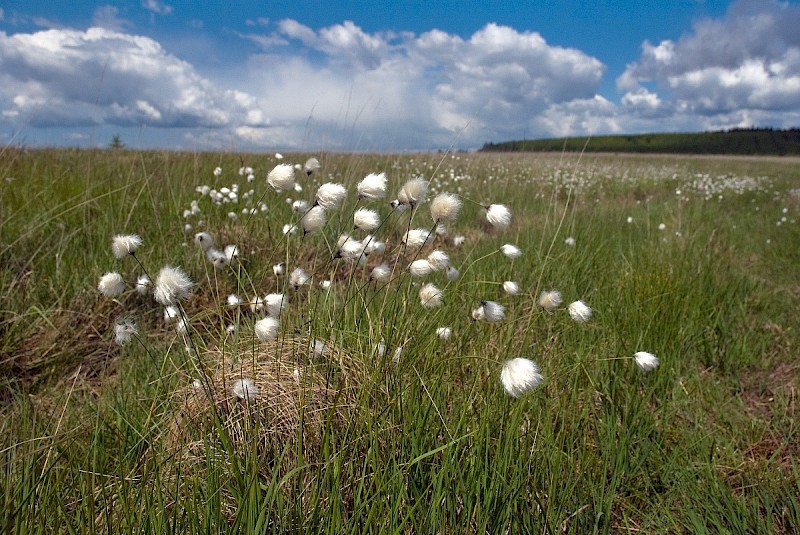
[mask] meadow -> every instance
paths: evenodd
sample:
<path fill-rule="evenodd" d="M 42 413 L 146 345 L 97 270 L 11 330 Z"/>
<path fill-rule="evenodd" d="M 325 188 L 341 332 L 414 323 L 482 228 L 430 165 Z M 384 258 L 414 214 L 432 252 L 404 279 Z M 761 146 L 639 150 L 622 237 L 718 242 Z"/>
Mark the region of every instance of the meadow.
<path fill-rule="evenodd" d="M 800 438 L 798 434 L 800 251 L 800 163 L 797 159 L 576 154 L 258 154 L 3 149 L 0 167 L 0 527 L 13 533 L 724 533 L 796 533 L 800 522 Z"/>

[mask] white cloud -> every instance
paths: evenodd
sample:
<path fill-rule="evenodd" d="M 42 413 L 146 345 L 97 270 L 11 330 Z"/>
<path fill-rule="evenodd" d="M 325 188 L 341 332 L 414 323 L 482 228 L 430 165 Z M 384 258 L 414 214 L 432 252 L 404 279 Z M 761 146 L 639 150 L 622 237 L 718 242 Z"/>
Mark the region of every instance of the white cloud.
<path fill-rule="evenodd" d="M 645 40 L 639 59 L 628 65 L 626 70 L 617 80 L 618 88 L 626 92 L 621 101 L 628 111 L 640 117 L 662 116 L 665 111 L 679 115 L 697 116 L 697 124 L 716 124 L 722 127 L 739 126 L 757 119 L 773 126 L 796 126 L 796 122 L 789 122 L 800 108 L 800 16 L 800 6 L 772 1 L 750 0 L 733 3 L 724 19 L 707 19 L 696 22 L 692 32 L 675 41 L 667 40 L 655 45 Z M 656 86 L 659 95 L 644 88 L 648 82 Z"/>
<path fill-rule="evenodd" d="M 95 27 L 84 31 L 51 29 L 30 34 L 0 35 L 0 108 L 6 116 L 10 113 L 25 125 L 34 127 L 99 125 L 105 123 L 122 126 L 147 125 L 166 128 L 183 127 L 224 128 L 234 123 L 245 124 L 256 118 L 256 125 L 266 123 L 257 102 L 253 97 L 245 98 L 238 92 L 218 88 L 212 82 L 198 74 L 191 65 L 165 52 L 158 43 L 148 38 Z"/>
<path fill-rule="evenodd" d="M 156 14 L 164 15 L 168 15 L 172 13 L 173 7 L 157 0 L 142 0 L 141 4 L 143 8 Z"/>
<path fill-rule="evenodd" d="M 94 26 L 96 26 L 112 30 L 121 31 L 126 27 L 130 27 L 131 23 L 128 21 L 119 17 L 119 11 L 116 7 L 109 5 L 104 5 L 95 9 L 92 20 Z"/>

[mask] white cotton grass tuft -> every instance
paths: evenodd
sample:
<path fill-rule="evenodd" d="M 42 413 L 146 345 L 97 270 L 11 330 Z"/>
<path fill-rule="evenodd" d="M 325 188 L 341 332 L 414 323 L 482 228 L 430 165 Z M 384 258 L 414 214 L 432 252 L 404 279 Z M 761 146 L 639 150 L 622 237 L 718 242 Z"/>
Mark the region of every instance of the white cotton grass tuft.
<path fill-rule="evenodd" d="M 289 190 L 293 188 L 295 183 L 295 172 L 294 167 L 290 164 L 277 164 L 268 174 L 267 181 L 272 188 L 277 192 Z"/>
<path fill-rule="evenodd" d="M 452 334 L 452 329 L 449 327 L 439 327 L 436 331 L 437 336 L 442 340 L 446 340 L 450 338 Z"/>
<path fill-rule="evenodd" d="M 227 298 L 227 304 L 232 307 L 234 307 L 238 306 L 242 304 L 241 298 L 237 295 L 235 294 L 229 294 Z"/>
<path fill-rule="evenodd" d="M 512 217 L 510 210 L 504 205 L 500 204 L 492 204 L 487 207 L 487 211 L 486 218 L 493 227 L 498 228 L 505 228 L 510 225 Z"/>
<path fill-rule="evenodd" d="M 421 228 L 416 228 L 408 231 L 403 237 L 402 242 L 408 247 L 414 249 L 418 249 L 433 241 L 433 235 L 429 230 Z"/>
<path fill-rule="evenodd" d="M 320 206 L 326 209 L 337 209 L 345 197 L 347 192 L 344 185 L 337 183 L 325 183 L 319 187 L 316 193 L 316 205 Z"/>
<path fill-rule="evenodd" d="M 250 378 L 243 378 L 235 381 L 232 386 L 232 393 L 241 400 L 250 401 L 255 400 L 259 394 L 259 389 Z"/>
<path fill-rule="evenodd" d="M 449 262 L 449 256 L 444 252 L 440 250 L 435 250 L 428 255 L 427 259 L 431 267 L 435 271 L 441 271 L 447 269 Z"/>
<path fill-rule="evenodd" d="M 563 300 L 561 295 L 559 291 L 555 290 L 545 291 L 541 292 L 538 302 L 541 307 L 548 312 L 551 312 L 557 308 L 562 304 Z"/>
<path fill-rule="evenodd" d="M 458 269 L 453 266 L 448 266 L 446 273 L 447 280 L 452 282 L 457 280 L 460 276 L 460 273 Z"/>
<path fill-rule="evenodd" d="M 115 325 L 115 331 L 114 340 L 119 345 L 123 345 L 129 342 L 134 336 L 138 335 L 138 330 L 135 324 L 130 320 L 123 320 Z"/>
<path fill-rule="evenodd" d="M 171 305 L 165 307 L 163 314 L 164 321 L 167 325 L 177 320 L 180 316 L 180 310 L 175 306 Z"/>
<path fill-rule="evenodd" d="M 274 275 L 279 276 L 283 274 L 284 270 L 284 263 L 282 262 L 277 264 L 273 265 L 273 271 Z"/>
<path fill-rule="evenodd" d="M 521 256 L 522 252 L 520 248 L 512 244 L 504 244 L 499 250 L 508 258 L 513 260 Z"/>
<path fill-rule="evenodd" d="M 112 238 L 112 252 L 116 258 L 121 259 L 128 255 L 134 255 L 139 247 L 142 243 L 142 238 L 137 235 L 117 235 Z"/>
<path fill-rule="evenodd" d="M 479 307 L 473 309 L 472 314 L 473 320 L 479 321 L 484 319 L 489 322 L 498 322 L 505 318 L 505 307 L 497 302 L 491 301 L 483 301 Z"/>
<path fill-rule="evenodd" d="M 228 259 L 224 252 L 220 251 L 216 249 L 209 249 L 206 253 L 209 261 L 213 264 L 216 269 L 220 269 L 228 265 L 229 263 Z"/>
<path fill-rule="evenodd" d="M 641 351 L 634 354 L 633 358 L 636 364 L 641 370 L 646 372 L 654 370 L 658 366 L 660 362 L 658 358 L 654 354 L 647 352 Z"/>
<path fill-rule="evenodd" d="M 568 307 L 568 311 L 572 319 L 578 322 L 583 323 L 587 322 L 591 317 L 592 313 L 592 309 L 582 301 L 578 300 L 571 303 Z"/>
<path fill-rule="evenodd" d="M 515 295 L 519 294 L 520 290 L 518 283 L 511 281 L 505 281 L 503 284 L 503 288 L 506 293 L 510 295 Z"/>
<path fill-rule="evenodd" d="M 419 290 L 419 296 L 422 306 L 426 308 L 433 308 L 441 306 L 443 301 L 443 292 L 433 284 L 427 283 Z"/>
<path fill-rule="evenodd" d="M 265 303 L 265 299 L 259 296 L 256 296 L 249 300 L 249 305 L 251 312 L 255 313 L 260 311 L 264 309 Z"/>
<path fill-rule="evenodd" d="M 224 249 L 224 254 L 229 264 L 240 259 L 240 252 L 238 246 L 234 245 L 227 245 Z"/>
<path fill-rule="evenodd" d="M 398 200 L 401 205 L 408 205 L 413 208 L 425 202 L 428 190 L 428 183 L 422 178 L 414 178 L 407 181 L 401 189 L 398 195 Z"/>
<path fill-rule="evenodd" d="M 380 215 L 374 210 L 364 208 L 360 208 L 355 211 L 353 216 L 354 222 L 354 226 L 359 229 L 366 232 L 370 232 L 376 229 L 380 226 Z"/>
<path fill-rule="evenodd" d="M 309 205 L 307 201 L 303 200 L 295 200 L 292 204 L 292 212 L 300 214 L 304 214 L 309 210 Z"/>
<path fill-rule="evenodd" d="M 270 316 L 277 317 L 286 307 L 288 303 L 286 296 L 282 293 L 270 293 L 265 297 L 264 302 L 267 312 Z"/>
<path fill-rule="evenodd" d="M 320 163 L 318 159 L 314 157 L 307 159 L 303 167 L 303 169 L 307 176 L 310 176 L 318 171 L 321 167 Z"/>
<path fill-rule="evenodd" d="M 389 281 L 391 274 L 391 270 L 390 266 L 384 263 L 376 266 L 372 269 L 369 279 L 380 283 Z"/>
<path fill-rule="evenodd" d="M 304 214 L 301 220 L 301 225 L 305 234 L 311 234 L 320 231 L 325 225 L 327 221 L 327 218 L 325 210 L 322 206 L 314 206 Z"/>
<path fill-rule="evenodd" d="M 542 383 L 543 377 L 540 372 L 539 366 L 533 361 L 525 358 L 520 357 L 506 361 L 503 365 L 500 376 L 502 384 L 506 392 L 515 398 L 518 398 L 527 392 L 535 389 Z"/>
<path fill-rule="evenodd" d="M 458 235 L 453 238 L 453 244 L 455 247 L 459 247 L 464 244 L 465 240 L 466 242 L 466 237 L 462 235 Z"/>
<path fill-rule="evenodd" d="M 296 290 L 305 285 L 309 282 L 311 277 L 307 274 L 303 268 L 297 268 L 292 271 L 289 277 L 289 282 L 292 287 Z"/>
<path fill-rule="evenodd" d="M 424 277 L 432 273 L 434 270 L 430 262 L 426 259 L 417 259 L 410 264 L 408 269 L 412 276 L 417 277 Z"/>
<path fill-rule="evenodd" d="M 358 183 L 357 188 L 359 199 L 378 200 L 385 197 L 387 190 L 387 178 L 384 172 L 378 174 L 372 173 L 368 175 Z"/>
<path fill-rule="evenodd" d="M 191 296 L 193 289 L 193 284 L 186 273 L 177 267 L 166 266 L 160 270 L 156 278 L 154 296 L 157 302 L 164 305 L 169 305 L 174 304 L 181 300 L 186 300 Z"/>
<path fill-rule="evenodd" d="M 118 296 L 123 293 L 126 287 L 126 283 L 120 274 L 115 272 L 110 272 L 102 275 L 98 284 L 98 289 L 104 296 L 113 298 Z"/>
<path fill-rule="evenodd" d="M 447 193 L 441 193 L 434 198 L 430 205 L 431 216 L 434 222 L 438 224 L 444 224 L 453 222 L 457 218 L 462 205 L 461 199 L 455 195 Z"/>
<path fill-rule="evenodd" d="M 564 242 L 566 246 L 574 247 L 576 244 L 576 240 L 575 238 L 570 236 L 571 237 L 567 237 Z"/>
<path fill-rule="evenodd" d="M 272 316 L 268 316 L 255 322 L 254 330 L 257 338 L 262 341 L 267 341 L 276 339 L 278 335 L 280 327 L 280 321 Z"/>
<path fill-rule="evenodd" d="M 195 243 L 201 247 L 204 251 L 208 251 L 214 244 L 214 239 L 209 233 L 205 232 L 200 232 L 194 235 L 194 239 Z"/>
<path fill-rule="evenodd" d="M 152 283 L 149 277 L 145 273 L 137 279 L 136 287 L 136 291 L 141 295 L 145 295 L 147 294 Z"/>

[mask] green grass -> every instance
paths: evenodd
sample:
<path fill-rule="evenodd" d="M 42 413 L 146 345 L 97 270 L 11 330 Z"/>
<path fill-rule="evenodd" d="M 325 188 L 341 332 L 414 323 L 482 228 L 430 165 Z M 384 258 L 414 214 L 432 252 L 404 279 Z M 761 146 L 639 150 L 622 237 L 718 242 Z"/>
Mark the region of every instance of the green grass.
<path fill-rule="evenodd" d="M 800 172 L 793 160 L 497 154 L 421 155 L 313 154 L 323 163 L 320 175 L 300 178 L 304 191 L 278 194 L 266 187 L 266 174 L 278 163 L 272 155 L 5 149 L 0 166 L 0 526 L 17 533 L 210 533 L 306 532 L 313 533 L 563 533 L 673 532 L 792 533 L 800 523 L 798 445 L 798 337 Z M 351 232 L 357 180 L 383 170 L 389 178 L 389 201 L 409 177 L 422 174 L 435 192 L 458 193 L 466 203 L 447 236 L 417 254 L 399 244 L 408 227 L 432 228 L 426 203 L 413 214 L 392 212 L 387 202 L 357 203 L 378 210 L 384 222 L 374 235 L 387 243 L 384 261 L 396 267 L 391 283 L 380 285 L 367 280 L 374 258 L 363 268 L 331 260 L 340 231 Z M 109 246 L 113 234 L 138 233 L 144 241 L 136 256 L 152 276 L 165 264 L 181 266 L 197 284 L 193 297 L 183 305 L 191 326 L 187 337 L 163 322 L 163 307 L 131 290 L 112 300 L 97 292 L 98 277 L 111 270 L 134 282 L 143 270 L 134 258 L 115 259 Z M 282 226 L 298 219 L 284 198 L 313 200 L 318 184 L 343 181 L 350 194 L 320 234 L 283 236 Z M 439 272 L 427 278 L 444 291 L 443 307 L 423 309 L 405 265 L 434 248 L 445 250 L 462 276 L 452 282 Z M 225 305 L 230 292 L 245 298 L 283 291 L 290 295 L 277 342 L 255 340 L 252 323 L 263 315 Z M 516 400 L 506 394 L 499 379 L 502 361 L 519 356 L 531 358 L 542 368 L 544 383 Z M 201 229 L 241 249 L 242 263 L 216 271 L 191 239 Z M 223 366 L 228 382 L 243 368 L 258 375 L 259 399 L 247 404 L 211 386 Z M 280 261 L 313 274 L 312 284 L 295 292 L 272 269 Z M 484 299 L 506 305 L 506 319 L 496 324 L 471 321 L 470 312 Z M 505 203 L 515 216 L 509 229 L 492 229 L 480 204 Z M 215 206 L 196 186 L 228 187 L 239 184 L 239 202 Z M 126 317 L 137 322 L 140 338 L 122 347 L 113 342 L 114 324 Z M 536 304 L 540 291 L 560 289 L 566 303 L 550 314 Z M 573 322 L 564 306 L 581 298 L 595 311 L 587 324 Z M 658 369 L 644 374 L 630 359 L 636 351 L 651 351 L 662 360 Z M 505 243 L 517 244 L 525 254 L 513 262 L 496 251 Z M 511 297 L 501 289 L 503 280 L 516 280 L 524 291 Z M 329 354 L 311 357 L 313 339 L 325 341 Z M 261 199 L 268 208 L 250 217 L 241 212 Z M 252 184 L 237 173 L 241 164 L 255 168 Z M 436 328 L 447 325 L 454 331 L 449 341 L 436 338 Z M 201 379 L 208 393 L 193 393 L 192 380 Z M 296 154 L 283 161 L 302 164 L 310 154 Z M 202 213 L 183 218 L 193 199 Z M 467 238 L 460 248 L 451 243 L 459 233 Z M 383 357 L 373 347 L 381 341 L 387 347 Z"/>

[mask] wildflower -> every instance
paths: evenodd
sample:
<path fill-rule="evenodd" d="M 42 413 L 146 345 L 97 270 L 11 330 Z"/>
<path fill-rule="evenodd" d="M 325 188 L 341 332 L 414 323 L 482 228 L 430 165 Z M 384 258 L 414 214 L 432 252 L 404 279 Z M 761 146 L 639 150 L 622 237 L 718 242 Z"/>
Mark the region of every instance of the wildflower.
<path fill-rule="evenodd" d="M 435 250 L 428 255 L 427 259 L 431 267 L 434 271 L 438 271 L 443 270 L 447 268 L 449 264 L 449 259 L 448 255 L 444 252 L 439 250 Z"/>
<path fill-rule="evenodd" d="M 428 185 L 424 179 L 420 178 L 413 178 L 406 182 L 398 194 L 398 200 L 400 205 L 410 205 L 412 209 L 424 202 L 427 195 Z"/>
<path fill-rule="evenodd" d="M 453 266 L 449 266 L 447 269 L 446 276 L 449 282 L 450 281 L 454 281 L 458 279 L 460 275 L 460 274 L 459 270 Z"/>
<path fill-rule="evenodd" d="M 576 244 L 576 239 L 573 237 L 567 237 L 564 242 L 567 246 L 574 247 Z"/>
<path fill-rule="evenodd" d="M 200 232 L 195 235 L 194 240 L 204 251 L 208 251 L 212 247 L 214 243 L 214 239 L 209 233 L 205 232 Z"/>
<path fill-rule="evenodd" d="M 137 292 L 141 295 L 145 295 L 148 291 L 148 287 L 152 285 L 150 278 L 146 274 L 142 274 L 137 280 L 136 287 Z"/>
<path fill-rule="evenodd" d="M 391 268 L 386 264 L 381 264 L 374 267 L 370 275 L 370 280 L 373 280 L 377 282 L 385 282 L 389 280 L 391 273 Z"/>
<path fill-rule="evenodd" d="M 320 206 L 326 209 L 337 209 L 346 195 L 346 189 L 342 184 L 334 183 L 325 183 L 318 188 L 316 195 L 316 205 Z"/>
<path fill-rule="evenodd" d="M 311 277 L 301 268 L 296 268 L 291 272 L 289 279 L 289 283 L 293 286 L 295 290 L 298 290 L 300 286 L 302 286 L 308 283 Z"/>
<path fill-rule="evenodd" d="M 513 260 L 521 256 L 522 252 L 517 246 L 510 244 L 504 244 L 499 250 L 508 258 Z"/>
<path fill-rule="evenodd" d="M 377 200 L 385 197 L 387 188 L 387 178 L 385 173 L 375 174 L 376 173 L 371 173 L 358 183 L 357 188 L 359 199 Z"/>
<path fill-rule="evenodd" d="M 130 340 L 139 333 L 136 326 L 131 320 L 125 320 L 115 325 L 115 342 L 119 345 L 123 345 L 130 341 Z"/>
<path fill-rule="evenodd" d="M 418 277 L 424 277 L 428 275 L 433 272 L 433 268 L 430 262 L 426 259 L 419 259 L 414 261 L 410 264 L 408 269 L 413 276 Z"/>
<path fill-rule="evenodd" d="M 267 311 L 270 316 L 277 317 L 286 308 L 287 302 L 286 296 L 282 293 L 271 293 L 266 296 L 264 301 Z"/>
<path fill-rule="evenodd" d="M 305 172 L 307 176 L 310 176 L 316 172 L 321 168 L 320 163 L 317 158 L 312 157 L 306 161 L 303 167 Z"/>
<path fill-rule="evenodd" d="M 294 213 L 305 214 L 308 210 L 309 206 L 307 201 L 303 200 L 297 200 L 292 203 L 292 210 Z"/>
<path fill-rule="evenodd" d="M 582 301 L 578 300 L 571 303 L 568 307 L 568 311 L 573 320 L 583 323 L 588 321 L 591 317 L 592 313 L 592 309 L 588 306 Z"/>
<path fill-rule="evenodd" d="M 503 283 L 503 287 L 506 293 L 510 295 L 515 295 L 519 294 L 520 290 L 519 286 L 516 282 L 510 281 L 506 281 Z"/>
<path fill-rule="evenodd" d="M 498 322 L 505 318 L 504 307 L 498 303 L 493 301 L 483 301 L 480 306 L 472 311 L 472 318 L 477 321 L 485 319 L 490 322 Z"/>
<path fill-rule="evenodd" d="M 98 290 L 106 297 L 115 297 L 121 294 L 125 289 L 126 284 L 121 275 L 115 272 L 110 272 L 103 275 L 100 279 L 98 286 Z"/>
<path fill-rule="evenodd" d="M 254 384 L 252 380 L 248 378 L 235 380 L 232 387 L 233 394 L 240 399 L 245 400 L 252 400 L 256 399 L 259 393 L 258 387 Z"/>
<path fill-rule="evenodd" d="M 227 245 L 224 250 L 224 254 L 226 258 L 229 263 L 239 259 L 239 250 L 238 246 L 234 245 Z"/>
<path fill-rule="evenodd" d="M 504 363 L 501 371 L 501 381 L 506 392 L 513 397 L 518 398 L 528 391 L 535 389 L 543 380 L 539 367 L 535 362 L 525 358 L 515 358 L 509 360 Z"/>
<path fill-rule="evenodd" d="M 452 329 L 449 327 L 439 327 L 436 331 L 437 336 L 441 339 L 445 340 L 449 339 L 452 333 Z"/>
<path fill-rule="evenodd" d="M 126 256 L 135 254 L 138 248 L 142 243 L 142 238 L 137 235 L 115 235 L 112 240 L 112 250 L 115 257 L 119 259 L 123 258 Z"/>
<path fill-rule="evenodd" d="M 354 212 L 354 226 L 366 232 L 370 232 L 376 229 L 380 224 L 380 219 L 379 215 L 376 211 L 364 208 L 360 208 Z"/>
<path fill-rule="evenodd" d="M 658 366 L 660 362 L 658 358 L 654 354 L 647 352 L 641 351 L 634 354 L 633 358 L 637 366 L 642 370 L 646 372 L 654 369 Z"/>
<path fill-rule="evenodd" d="M 308 210 L 300 221 L 305 234 L 315 233 L 323 228 L 327 221 L 325 210 L 322 206 L 315 206 Z"/>
<path fill-rule="evenodd" d="M 550 291 L 544 291 L 540 294 L 538 302 L 541 307 L 550 312 L 559 307 L 563 301 L 560 292 L 556 290 Z"/>
<path fill-rule="evenodd" d="M 294 169 L 292 165 L 288 164 L 277 164 L 268 174 L 267 181 L 272 188 L 277 192 L 288 190 L 294 187 L 295 181 Z"/>
<path fill-rule="evenodd" d="M 422 247 L 433 240 L 433 236 L 428 230 L 420 228 L 408 230 L 401 241 L 410 248 L 417 249 Z"/>
<path fill-rule="evenodd" d="M 422 306 L 426 308 L 433 308 L 441 306 L 443 298 L 443 294 L 442 291 L 432 284 L 428 283 L 423 286 L 419 291 L 419 295 Z"/>
<path fill-rule="evenodd" d="M 509 226 L 511 222 L 512 215 L 509 209 L 505 205 L 499 204 L 491 204 L 487 209 L 486 217 L 490 224 L 496 228 L 505 228 Z"/>
<path fill-rule="evenodd" d="M 277 339 L 277 337 L 280 326 L 280 321 L 273 317 L 269 316 L 258 320 L 255 324 L 255 333 L 259 340 L 265 341 Z"/>
<path fill-rule="evenodd" d="M 441 193 L 435 197 L 431 203 L 430 208 L 432 218 L 435 223 L 448 223 L 454 221 L 457 217 L 463 202 L 455 195 L 447 193 Z"/>
<path fill-rule="evenodd" d="M 161 269 L 156 279 L 154 294 L 156 301 L 164 305 L 174 304 L 178 301 L 188 299 L 191 295 L 193 287 L 193 283 L 185 273 L 180 268 L 176 267 L 167 266 Z"/>

